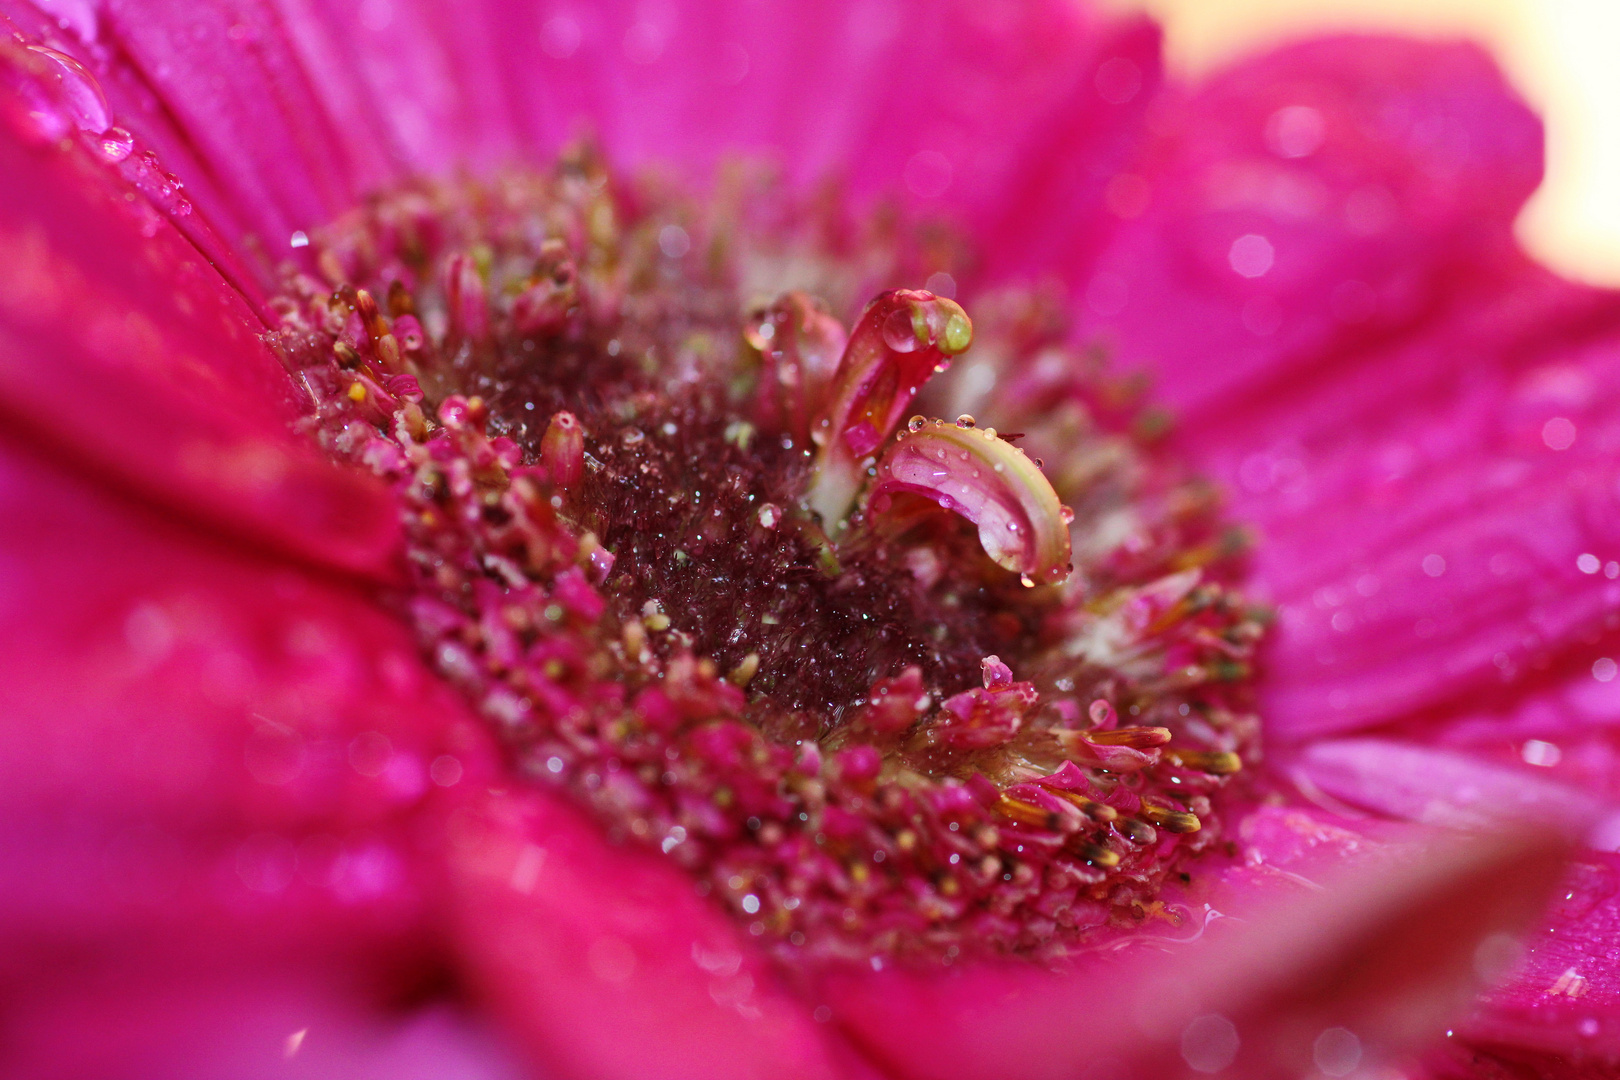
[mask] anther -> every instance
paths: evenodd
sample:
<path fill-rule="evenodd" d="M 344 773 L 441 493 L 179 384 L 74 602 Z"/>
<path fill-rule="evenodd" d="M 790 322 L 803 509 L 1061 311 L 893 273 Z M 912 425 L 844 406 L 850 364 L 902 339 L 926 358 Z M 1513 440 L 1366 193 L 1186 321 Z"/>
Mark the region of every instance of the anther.
<path fill-rule="evenodd" d="M 1066 789 L 1048 786 L 1047 790 L 1075 806 L 1094 821 L 1101 823 L 1112 822 L 1118 818 L 1118 812 L 1114 807 Z"/>
<path fill-rule="evenodd" d="M 1172 748 L 1165 751 L 1166 758 L 1173 763 L 1189 769 L 1214 775 L 1230 775 L 1242 770 L 1242 759 L 1238 754 L 1231 752 L 1183 750 Z"/>
<path fill-rule="evenodd" d="M 404 315 L 416 316 L 416 310 L 413 296 L 403 283 L 396 279 L 390 283 L 386 296 L 388 310 L 390 315 L 396 319 Z"/>
<path fill-rule="evenodd" d="M 1196 832 L 1202 827 L 1200 819 L 1193 813 L 1174 810 L 1145 801 L 1139 813 L 1150 822 L 1171 833 L 1184 834 Z"/>
<path fill-rule="evenodd" d="M 1151 825 L 1144 821 L 1133 818 L 1121 818 L 1115 824 L 1115 829 L 1128 840 L 1137 845 L 1147 845 L 1156 842 L 1158 837 L 1157 830 Z"/>
<path fill-rule="evenodd" d="M 1041 829 L 1054 830 L 1058 829 L 1061 823 L 1057 813 L 1016 798 L 1003 794 L 999 798 L 996 804 L 997 813 L 1018 824 Z"/>
<path fill-rule="evenodd" d="M 1082 859 L 1096 866 L 1110 868 L 1117 866 L 1120 861 L 1120 856 L 1113 851 L 1096 843 L 1084 842 L 1074 845 L 1072 850 Z"/>
<path fill-rule="evenodd" d="M 1124 746 L 1136 749 L 1144 749 L 1163 745 L 1171 741 L 1172 734 L 1168 728 L 1160 727 L 1128 727 L 1110 731 L 1089 731 L 1084 733 L 1085 738 L 1094 744 Z"/>

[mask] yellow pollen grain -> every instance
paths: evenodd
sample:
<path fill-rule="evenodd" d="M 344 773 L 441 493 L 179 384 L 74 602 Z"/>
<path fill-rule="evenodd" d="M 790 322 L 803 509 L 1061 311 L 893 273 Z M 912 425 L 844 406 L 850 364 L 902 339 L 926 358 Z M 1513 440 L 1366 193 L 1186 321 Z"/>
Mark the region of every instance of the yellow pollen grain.
<path fill-rule="evenodd" d="M 367 391 L 362 383 L 357 381 L 352 383 L 348 390 L 348 396 L 350 400 L 358 404 L 364 402 L 367 395 Z"/>
<path fill-rule="evenodd" d="M 760 666 L 760 655 L 756 652 L 750 652 L 727 674 L 727 680 L 740 688 L 746 687 L 758 671 Z"/>

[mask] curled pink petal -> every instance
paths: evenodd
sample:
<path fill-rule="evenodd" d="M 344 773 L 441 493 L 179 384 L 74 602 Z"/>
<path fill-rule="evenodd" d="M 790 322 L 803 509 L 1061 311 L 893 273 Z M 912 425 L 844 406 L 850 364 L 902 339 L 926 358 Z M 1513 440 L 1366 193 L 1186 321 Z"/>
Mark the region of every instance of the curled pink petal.
<path fill-rule="evenodd" d="M 987 429 L 936 420 L 912 424 L 881 456 L 868 498 L 868 514 L 879 518 L 897 494 L 919 495 L 975 523 L 984 552 L 999 565 L 1022 576 L 1028 584 L 1051 584 L 1063 581 L 1071 572 L 1068 514 L 1041 470 L 1022 450 Z"/>

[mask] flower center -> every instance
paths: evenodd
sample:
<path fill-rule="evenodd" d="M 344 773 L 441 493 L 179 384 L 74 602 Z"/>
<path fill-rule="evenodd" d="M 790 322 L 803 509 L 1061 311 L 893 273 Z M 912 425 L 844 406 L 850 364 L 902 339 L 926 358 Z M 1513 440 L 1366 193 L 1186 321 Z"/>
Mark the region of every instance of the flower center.
<path fill-rule="evenodd" d="M 1208 492 L 1182 479 L 1142 438 L 1154 428 L 1123 383 L 1065 345 L 1057 307 L 1026 290 L 985 298 L 978 326 L 950 298 L 898 285 L 950 247 L 881 217 L 864 230 L 796 208 L 764 185 L 725 185 L 700 206 L 651 183 L 619 183 L 587 154 L 571 155 L 549 173 L 411 186 L 384 194 L 311 240 L 319 276 L 288 269 L 274 342 L 310 396 L 309 427 L 338 458 L 364 464 L 395 485 L 409 540 L 410 593 L 400 600 L 436 666 L 473 699 L 503 737 L 519 776 L 565 789 L 599 814 L 613 838 L 658 846 L 758 935 L 797 957 L 930 957 L 948 962 L 969 948 L 1060 955 L 1110 924 L 1176 914 L 1158 895 L 1219 833 L 1213 798 L 1255 751 L 1245 677 L 1259 622 L 1221 583 L 1236 546 L 1217 524 Z M 969 409 L 1021 434 L 907 413 Z"/>

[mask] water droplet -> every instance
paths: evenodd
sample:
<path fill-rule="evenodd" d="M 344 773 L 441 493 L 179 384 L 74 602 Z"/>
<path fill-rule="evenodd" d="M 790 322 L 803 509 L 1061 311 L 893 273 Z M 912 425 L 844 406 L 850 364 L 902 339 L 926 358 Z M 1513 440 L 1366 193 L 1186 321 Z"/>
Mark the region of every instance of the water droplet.
<path fill-rule="evenodd" d="M 973 428 L 976 423 L 975 418 L 969 414 L 964 413 L 958 416 L 956 420 L 957 426 L 961 428 Z"/>
<path fill-rule="evenodd" d="M 1074 511 L 1069 507 L 1065 505 L 1060 507 L 1060 517 L 1065 525 L 1071 524 L 1075 517 Z"/>
<path fill-rule="evenodd" d="M 1022 574 L 1020 577 L 1020 583 L 1027 588 L 1034 588 L 1036 583 L 1030 575 L 1026 574 Z"/>
<path fill-rule="evenodd" d="M 920 415 L 915 415 L 908 420 L 908 430 L 915 432 L 921 431 L 926 424 L 926 419 Z"/>
<path fill-rule="evenodd" d="M 997 437 L 997 430 L 993 427 L 988 427 L 982 430 L 984 435 L 987 439 L 993 439 Z"/>
<path fill-rule="evenodd" d="M 691 247 L 691 242 L 688 232 L 679 226 L 673 224 L 664 227 L 660 232 L 658 240 L 659 248 L 666 257 L 677 260 L 687 254 Z"/>
<path fill-rule="evenodd" d="M 1562 922 L 1573 923 L 1582 920 L 1598 906 L 1620 891 L 1620 879 L 1607 865 L 1599 863 L 1578 863 L 1567 871 L 1562 888 L 1556 893 L 1552 908 L 1553 915 Z"/>
<path fill-rule="evenodd" d="M 767 503 L 758 510 L 758 520 L 765 529 L 774 529 L 780 519 L 781 512 L 779 508 L 772 504 Z"/>
<path fill-rule="evenodd" d="M 885 343 L 892 351 L 903 353 L 907 353 L 917 350 L 919 343 L 909 307 L 901 307 L 890 313 L 884 322 L 882 332 Z"/>
<path fill-rule="evenodd" d="M 110 127 L 101 136 L 98 147 L 103 157 L 113 163 L 123 162 L 132 153 L 134 142 L 132 134 L 121 127 Z"/>
<path fill-rule="evenodd" d="M 53 62 L 57 69 L 56 75 L 60 91 L 60 102 L 69 117 L 80 130 L 98 136 L 106 131 L 110 124 L 108 104 L 102 90 L 94 76 L 73 57 L 41 45 L 28 45 L 30 51 Z"/>

